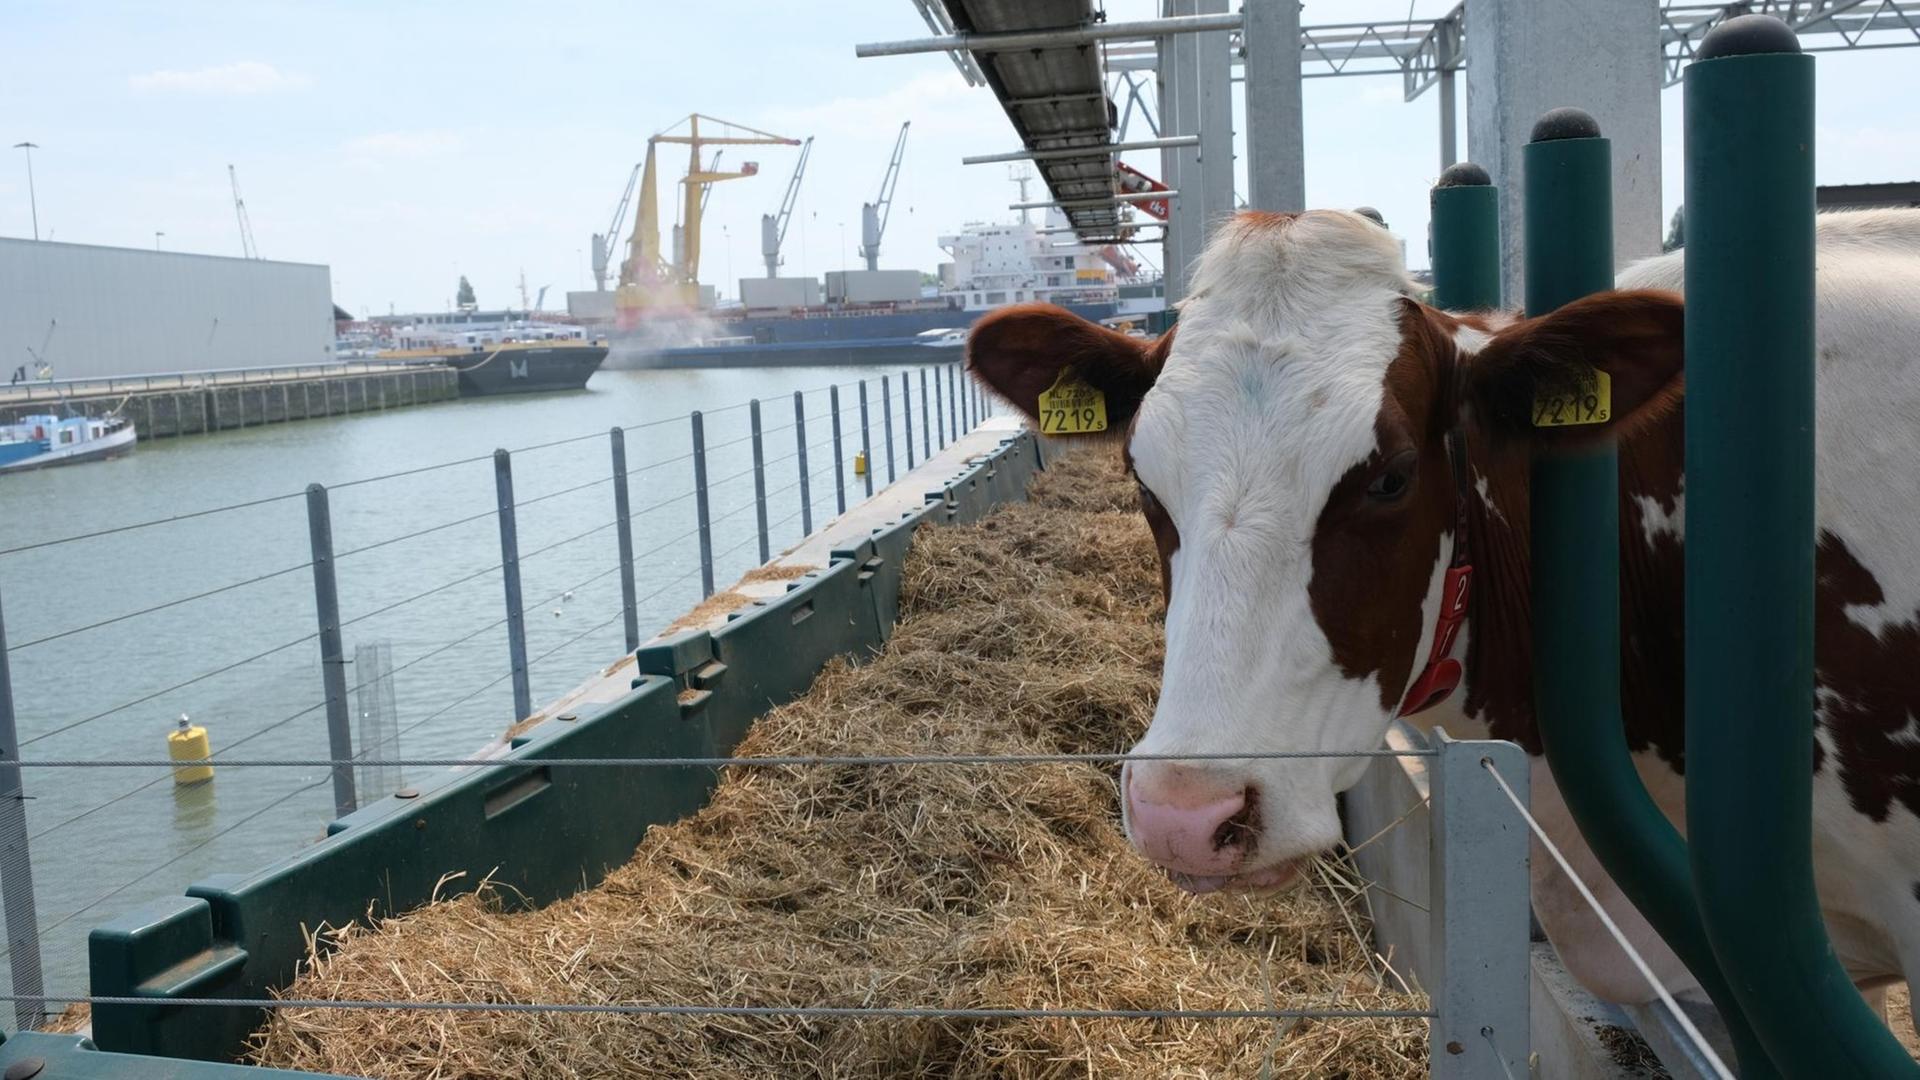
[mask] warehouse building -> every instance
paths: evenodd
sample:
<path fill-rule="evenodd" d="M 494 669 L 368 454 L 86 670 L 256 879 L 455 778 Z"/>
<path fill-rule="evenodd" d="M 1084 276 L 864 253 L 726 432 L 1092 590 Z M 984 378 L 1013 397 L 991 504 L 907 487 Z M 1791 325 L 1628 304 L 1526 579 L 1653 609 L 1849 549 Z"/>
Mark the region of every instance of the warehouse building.
<path fill-rule="evenodd" d="M 24 367 L 26 378 L 68 379 L 326 363 L 332 359 L 335 314 L 328 266 L 6 238 L 0 238 L 0 386 Z"/>

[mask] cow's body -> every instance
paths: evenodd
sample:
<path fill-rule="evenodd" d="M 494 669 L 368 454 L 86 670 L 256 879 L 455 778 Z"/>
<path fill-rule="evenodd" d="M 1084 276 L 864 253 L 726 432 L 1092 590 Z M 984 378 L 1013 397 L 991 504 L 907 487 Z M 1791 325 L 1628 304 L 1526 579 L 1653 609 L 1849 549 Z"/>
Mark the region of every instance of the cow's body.
<path fill-rule="evenodd" d="M 1543 444 L 1613 434 L 1620 442 L 1624 700 L 1628 739 L 1650 793 L 1683 829 L 1682 568 L 1685 517 L 1678 301 L 1663 292 L 1609 293 L 1541 320 L 1442 313 L 1414 301 L 1391 237 L 1354 214 L 1319 212 L 1297 217 L 1249 214 L 1224 227 L 1199 265 L 1175 340 L 1149 351 L 1034 307 L 994 316 L 975 331 L 969 359 L 986 381 L 1023 408 L 1066 364 L 1110 395 L 1163 557 L 1169 591 L 1167 660 L 1161 700 L 1142 753 L 1363 749 L 1376 745 L 1430 652 L 1462 503 L 1475 579 L 1457 692 L 1412 722 L 1513 740 L 1539 754 L 1531 700 L 1527 461 Z M 1888 211 L 1824 216 L 1819 223 L 1815 872 L 1834 946 L 1851 975 L 1868 988 L 1920 970 L 1920 388 L 1920 212 Z M 1135 764 L 1126 775 L 1128 830 L 1142 851 L 1195 890 L 1272 886 L 1288 879 L 1298 859 L 1339 839 L 1333 795 L 1357 781 L 1362 759 Z M 1652 995 L 1549 859 L 1535 852 L 1534 908 L 1571 970 L 1608 1000 L 1645 1001 Z M 1687 973 L 1597 867 L 1536 756 L 1533 810 L 1671 988 L 1689 987 Z M 1607 427 L 1532 431 L 1525 418 L 1534 385 L 1561 377 L 1568 352 L 1613 374 L 1617 419 Z M 1623 289 L 1679 290 L 1680 254 L 1631 267 Z M 1464 486 L 1451 473 L 1447 430 L 1459 426 L 1468 467 Z"/>

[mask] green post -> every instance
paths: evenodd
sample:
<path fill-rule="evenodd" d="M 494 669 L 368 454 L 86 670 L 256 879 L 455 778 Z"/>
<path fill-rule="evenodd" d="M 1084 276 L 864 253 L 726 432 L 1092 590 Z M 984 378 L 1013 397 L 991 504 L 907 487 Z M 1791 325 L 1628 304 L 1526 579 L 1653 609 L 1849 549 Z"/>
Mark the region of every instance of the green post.
<path fill-rule="evenodd" d="M 1626 741 L 1621 706 L 1621 666 L 1618 462 L 1612 444 L 1535 455 L 1531 478 L 1533 669 L 1535 711 L 1548 764 L 1570 812 L 1600 863 L 1714 999 L 1734 1040 L 1745 1077 L 1771 1076 L 1708 947 L 1692 890 L 1686 845 L 1641 784 Z M 1584 296 L 1613 288 L 1613 258 L 1610 145 L 1591 116 L 1576 109 L 1556 109 L 1539 119 L 1523 152 L 1526 314 L 1537 317 Z"/>
<path fill-rule="evenodd" d="M 1498 309 L 1502 302 L 1498 193 L 1484 168 L 1464 161 L 1451 166 L 1442 174 L 1429 196 L 1432 237 L 1433 304 L 1443 310 L 1462 311 Z"/>
<path fill-rule="evenodd" d="M 1811 867 L 1815 407 L 1814 266 L 1814 64 L 1785 25 L 1763 15 L 1726 21 L 1709 34 L 1685 76 L 1686 336 L 1686 792 L 1693 875 L 1710 943 L 1735 995 L 1779 1071 L 1790 1077 L 1913 1076 L 1920 1071 L 1866 1004 L 1836 960 L 1825 931 Z"/>

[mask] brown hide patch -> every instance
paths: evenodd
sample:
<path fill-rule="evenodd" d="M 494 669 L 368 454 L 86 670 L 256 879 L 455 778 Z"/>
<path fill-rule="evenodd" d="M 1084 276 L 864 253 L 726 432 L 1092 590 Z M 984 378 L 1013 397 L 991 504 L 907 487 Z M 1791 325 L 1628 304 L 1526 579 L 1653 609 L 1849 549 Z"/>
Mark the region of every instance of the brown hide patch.
<path fill-rule="evenodd" d="M 1169 607 L 1171 603 L 1171 558 L 1180 545 L 1178 529 L 1156 495 L 1137 480 L 1131 450 L 1134 422 L 1129 422 L 1122 451 L 1123 464 L 1129 476 L 1134 476 L 1139 487 L 1141 510 L 1147 521 L 1156 546 L 1159 560 L 1164 602 Z M 1171 331 L 1162 338 L 1170 348 Z"/>
<path fill-rule="evenodd" d="M 1870 571 L 1860 563 L 1840 537 L 1822 531 L 1816 553 L 1816 682 L 1824 713 L 1824 725 L 1833 744 L 1842 782 L 1853 808 L 1877 822 L 1885 821 L 1896 803 L 1912 814 L 1920 815 L 1920 744 L 1909 738 L 1920 713 L 1920 626 L 1913 620 L 1889 624 L 1877 635 L 1847 616 L 1848 606 L 1877 606 L 1885 602 L 1884 590 Z M 1817 772 L 1825 755 L 1815 756 Z"/>
<path fill-rule="evenodd" d="M 1376 450 L 1336 482 L 1315 524 L 1311 548 L 1313 569 L 1307 592 L 1314 617 L 1332 647 L 1334 661 L 1347 678 L 1377 676 L 1383 708 L 1395 710 L 1411 678 L 1424 625 L 1422 607 L 1438 559 L 1442 556 L 1441 535 L 1452 528 L 1456 496 L 1445 444 L 1451 395 L 1446 389 L 1458 356 L 1445 315 L 1410 301 L 1400 306 L 1401 345 L 1386 373 L 1384 401 L 1376 421 Z M 1417 456 L 1410 485 L 1399 499 L 1385 503 L 1369 496 L 1367 488 L 1395 457 L 1410 449 Z"/>
<path fill-rule="evenodd" d="M 1156 379 L 1171 346 L 1171 331 L 1152 341 L 1129 336 L 1088 321 L 1058 306 L 1042 303 L 1023 303 L 1000 308 L 979 320 L 969 334 L 966 350 L 966 366 L 990 389 L 1031 418 L 1037 416 L 1039 396 L 1066 372 L 1100 390 L 1105 394 L 1110 430 L 1124 430 Z"/>

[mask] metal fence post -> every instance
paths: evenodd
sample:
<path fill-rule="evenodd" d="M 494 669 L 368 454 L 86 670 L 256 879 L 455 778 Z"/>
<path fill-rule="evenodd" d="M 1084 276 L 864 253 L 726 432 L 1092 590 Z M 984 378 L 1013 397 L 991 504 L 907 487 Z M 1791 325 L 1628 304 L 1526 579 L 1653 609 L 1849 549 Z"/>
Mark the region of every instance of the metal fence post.
<path fill-rule="evenodd" d="M 831 417 L 832 449 L 835 471 L 836 514 L 845 514 L 846 507 L 841 418 L 838 390 L 838 385 L 829 387 L 829 400 Z"/>
<path fill-rule="evenodd" d="M 1693 974 L 1720 1010 L 1737 1050 L 1743 1076 L 1772 1075 L 1706 940 L 1682 838 L 1648 793 L 1630 756 L 1621 702 L 1621 669 L 1618 458 L 1612 441 L 1589 447 L 1533 455 L 1530 494 L 1532 529 L 1533 690 L 1543 750 L 1566 806 L 1597 859 Z M 1613 284 L 1611 146 L 1591 116 L 1574 109 L 1555 109 L 1540 118 L 1522 152 L 1524 191 L 1525 304 L 1527 315 L 1542 315 Z M 1563 692 L 1575 680 L 1586 689 L 1578 695 Z"/>
<path fill-rule="evenodd" d="M 949 386 L 950 421 L 954 430 L 954 436 L 956 441 L 963 432 L 961 425 L 961 411 L 962 403 L 959 383 L 957 379 L 957 367 L 950 366 L 947 373 Z"/>
<path fill-rule="evenodd" d="M 865 380 L 859 380 L 859 405 L 861 425 L 861 452 L 865 467 L 863 475 L 865 483 L 865 495 L 870 499 L 874 493 L 874 479 L 875 463 L 871 450 L 869 411 L 867 393 L 867 386 Z"/>
<path fill-rule="evenodd" d="M 1688 515 L 1685 557 L 1686 807 L 1692 876 L 1708 940 L 1753 1029 L 1783 1076 L 1916 1076 L 1920 1071 L 1855 989 L 1827 936 L 1812 866 L 1812 780 L 1818 759 L 1809 715 L 1815 696 L 1815 578 L 1827 569 L 1816 556 L 1815 64 L 1789 28 L 1772 17 L 1750 15 L 1725 21 L 1709 32 L 1685 75 L 1686 192 L 1685 451 Z"/>
<path fill-rule="evenodd" d="M 923 367 L 918 371 L 921 395 L 921 427 L 923 458 L 930 458 L 932 454 L 932 423 L 929 416 L 928 377 L 927 369 Z"/>
<path fill-rule="evenodd" d="M 905 446 L 908 470 L 915 467 L 914 430 L 912 419 L 912 407 L 909 372 L 903 370 L 901 374 L 903 399 L 902 416 L 904 426 Z"/>
<path fill-rule="evenodd" d="M 39 933 L 26 818 L 26 804 L 18 761 L 20 756 L 3 617 L 0 613 L 0 901 L 6 920 L 10 978 L 19 1030 L 36 1029 L 46 1016 Z"/>
<path fill-rule="evenodd" d="M 888 376 L 881 376 L 881 400 L 883 416 L 883 434 L 885 443 L 889 485 L 895 481 L 894 447 L 890 390 L 890 382 Z M 869 462 L 870 471 L 873 463 Z"/>
<path fill-rule="evenodd" d="M 520 572 L 518 564 L 517 535 L 510 453 L 504 449 L 496 449 L 494 456 L 502 566 L 516 722 L 532 714 Z"/>
<path fill-rule="evenodd" d="M 342 817 L 356 810 L 355 780 L 351 761 L 353 754 L 343 652 L 327 488 L 314 482 L 306 490 L 322 679 L 326 702 L 327 723 L 335 813 Z"/>
<path fill-rule="evenodd" d="M 803 396 L 801 390 L 793 393 L 799 482 L 800 510 L 804 537 L 813 533 L 808 453 Z"/>
<path fill-rule="evenodd" d="M 690 416 L 697 526 L 703 597 L 712 596 L 715 590 L 713 555 L 707 475 L 703 414 L 696 410 Z"/>
<path fill-rule="evenodd" d="M 610 436 L 620 583 L 622 592 L 624 632 L 627 652 L 638 649 L 639 641 L 628 483 L 623 429 L 615 425 L 610 432 Z"/>
<path fill-rule="evenodd" d="M 940 448 L 944 449 L 947 444 L 947 435 L 946 412 L 943 397 L 941 371 L 936 369 L 932 378 L 933 394 L 933 418 Z M 923 401 L 926 396 L 923 387 Z"/>
<path fill-rule="evenodd" d="M 760 406 L 758 399 L 749 401 L 752 460 L 759 560 L 762 565 L 770 559 L 764 464 L 764 452 Z"/>
<path fill-rule="evenodd" d="M 1430 938 L 1437 985 L 1429 987 L 1435 1016 L 1430 1026 L 1430 1070 L 1435 1080 L 1478 1080 L 1488 1077 L 1529 1075 L 1530 900 L 1528 870 L 1531 831 L 1486 769 L 1491 765 L 1524 805 L 1529 798 L 1529 762 L 1519 746 L 1503 741 L 1456 741 L 1436 729 L 1433 742 L 1437 753 L 1430 776 Z"/>

